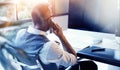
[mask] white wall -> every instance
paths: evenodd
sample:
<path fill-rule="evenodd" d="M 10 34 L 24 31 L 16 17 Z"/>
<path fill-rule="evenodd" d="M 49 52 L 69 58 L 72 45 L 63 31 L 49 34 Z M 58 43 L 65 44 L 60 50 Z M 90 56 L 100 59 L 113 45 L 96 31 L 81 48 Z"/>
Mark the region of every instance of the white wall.
<path fill-rule="evenodd" d="M 93 21 L 97 23 L 101 23 L 97 25 L 99 25 L 105 28 L 102 29 L 104 30 L 102 31 L 107 30 L 111 30 L 111 32 L 113 32 L 115 28 L 115 24 L 116 24 L 120 23 L 119 20 L 120 19 L 119 16 L 118 1 L 119 0 L 85 0 L 85 10 L 87 15 L 89 15 L 90 19 L 91 17 Z"/>
<path fill-rule="evenodd" d="M 69 9 L 69 0 L 54 0 L 55 6 L 55 14 L 68 13 Z"/>
<path fill-rule="evenodd" d="M 69 11 L 69 0 L 53 0 L 54 4 L 53 7 L 54 5 L 54 15 L 58 14 L 62 14 L 70 12 Z M 62 16 L 63 15 L 55 17 L 54 18 L 53 20 L 61 26 L 63 30 L 66 30 L 68 27 L 68 15 L 64 15 Z"/>
<path fill-rule="evenodd" d="M 119 14 L 120 12 L 118 8 L 120 5 L 119 3 L 118 5 L 118 1 L 120 0 L 70 0 L 70 3 L 72 2 L 74 6 L 72 8 L 70 4 L 70 6 L 70 10 L 73 9 L 72 12 L 72 13 L 76 13 L 74 14 L 78 17 L 77 19 L 74 19 L 74 21 L 77 20 L 78 18 L 82 18 L 84 19 L 80 20 L 82 19 L 78 19 L 82 22 L 78 22 L 82 25 L 84 25 L 84 23 L 90 25 L 87 27 L 92 27 L 94 28 L 96 26 L 100 26 L 100 28 L 99 28 L 101 32 L 104 31 L 102 32 L 107 32 L 114 33 L 115 31 L 115 25 L 120 23 L 119 18 L 120 20 Z M 71 14 L 71 11 L 70 13 L 73 17 L 74 15 Z M 81 15 L 82 13 L 82 17 Z"/>
<path fill-rule="evenodd" d="M 54 18 L 53 21 L 57 23 L 61 26 L 63 30 L 66 30 L 68 27 L 68 15 L 63 15 L 65 16 L 59 16 Z"/>

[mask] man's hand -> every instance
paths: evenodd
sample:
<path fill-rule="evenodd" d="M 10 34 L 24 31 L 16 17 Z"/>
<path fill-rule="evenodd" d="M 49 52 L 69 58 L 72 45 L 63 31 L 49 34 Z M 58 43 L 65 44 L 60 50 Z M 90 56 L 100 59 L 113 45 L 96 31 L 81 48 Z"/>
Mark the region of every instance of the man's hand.
<path fill-rule="evenodd" d="M 77 55 L 75 51 L 67 40 L 63 33 L 62 28 L 57 24 L 55 24 L 55 23 L 51 21 L 51 23 L 50 24 L 53 29 L 53 33 L 55 33 L 59 38 L 60 39 L 64 49 L 68 52 L 74 55 L 75 55 L 75 56 L 77 60 Z"/>
<path fill-rule="evenodd" d="M 63 35 L 62 29 L 58 24 L 53 22 L 50 18 L 48 21 L 49 24 L 52 28 L 52 32 L 58 36 L 58 37 L 62 37 Z"/>
<path fill-rule="evenodd" d="M 53 33 L 54 33 L 59 37 L 63 36 L 63 32 L 61 27 L 57 24 L 54 23 L 53 29 Z"/>

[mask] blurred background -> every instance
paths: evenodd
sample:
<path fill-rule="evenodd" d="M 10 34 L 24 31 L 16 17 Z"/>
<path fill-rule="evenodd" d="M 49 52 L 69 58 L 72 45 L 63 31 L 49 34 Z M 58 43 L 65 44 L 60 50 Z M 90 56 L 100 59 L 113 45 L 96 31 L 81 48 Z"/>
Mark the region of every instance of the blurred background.
<path fill-rule="evenodd" d="M 54 21 L 61 25 L 63 29 L 63 30 L 67 30 L 69 28 L 73 29 L 91 31 L 96 32 L 100 32 L 105 33 L 114 34 L 119 37 L 120 37 L 120 0 L 0 0 L 0 37 L 2 37 L 6 38 L 11 41 L 14 41 L 16 34 L 21 28 L 25 28 L 33 23 L 31 17 L 31 13 L 32 9 L 36 4 L 41 3 L 46 3 L 46 2 L 50 4 L 52 12 L 53 17 L 53 21 Z M 1 55 L 0 56 L 0 70 L 1 70 L 1 66 L 2 62 L 1 60 L 4 60 L 4 58 L 1 58 L 3 56 Z M 1 54 L 2 54 L 1 47 L 1 42 L 4 40 L 0 39 L 0 54 Z M 99 70 L 102 70 L 103 66 L 103 64 L 99 64 L 99 66 L 102 68 Z M 105 68 L 106 67 L 108 66 L 104 64 Z M 3 61 L 5 65 L 6 62 Z M 108 69 L 103 69 L 106 70 Z"/>
<path fill-rule="evenodd" d="M 11 24 L 4 24 L 4 22 L 8 22 L 19 21 L 24 20 L 24 22 L 31 22 L 31 11 L 34 6 L 38 3 L 47 2 L 52 6 L 52 12 L 55 17 L 55 21 L 60 23 L 61 24 L 63 28 L 64 29 L 68 28 L 79 29 L 93 31 L 101 32 L 112 33 L 117 33 L 117 35 L 120 35 L 120 31 L 117 30 L 120 30 L 118 26 L 120 25 L 120 1 L 118 0 L 0 0 L 0 27 L 10 26 L 9 25 Z M 62 23 L 62 24 L 59 22 L 62 22 L 59 20 L 63 20 Z M 13 25 L 12 23 L 11 25 Z"/>

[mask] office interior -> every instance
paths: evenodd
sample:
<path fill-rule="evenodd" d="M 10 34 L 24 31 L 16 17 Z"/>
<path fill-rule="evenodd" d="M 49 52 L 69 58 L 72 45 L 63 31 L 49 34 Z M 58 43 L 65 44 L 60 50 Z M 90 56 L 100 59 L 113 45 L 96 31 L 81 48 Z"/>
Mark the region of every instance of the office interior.
<path fill-rule="evenodd" d="M 14 41 L 17 31 L 23 28 L 28 28 L 26 27 L 32 24 L 31 11 L 34 6 L 39 3 L 46 3 L 46 2 L 50 4 L 52 8 L 51 9 L 53 17 L 52 17 L 53 19 L 52 20 L 60 25 L 65 32 L 66 36 L 69 36 L 69 34 L 74 37 L 78 37 L 78 39 L 84 37 L 86 37 L 87 38 L 84 38 L 85 42 L 90 38 L 90 40 L 94 41 L 93 40 L 93 37 L 95 36 L 96 38 L 94 38 L 95 39 L 99 40 L 103 40 L 104 39 L 99 36 L 104 36 L 104 38 L 110 38 L 112 41 L 117 42 L 117 43 L 119 46 L 116 48 L 120 48 L 120 4 L 120 0 L 0 0 L 0 36 L 1 40 L 0 42 L 2 42 L 2 37 L 6 38 L 11 41 Z M 116 66 L 103 63 L 95 61 L 97 64 L 99 69 L 97 70 L 119 70 L 120 68 Z M 74 30 L 78 32 L 80 31 L 83 33 L 82 35 L 81 33 L 82 37 L 80 37 L 74 34 Z M 84 36 L 84 31 L 85 32 L 88 32 L 90 35 Z M 0 62 L 0 70 L 2 70 L 2 66 Z M 98 35 L 93 35 L 95 32 L 96 33 L 100 34 L 97 36 Z M 73 33 L 68 33 L 71 29 Z M 77 46 L 78 45 L 80 44 L 78 43 L 82 41 L 73 41 L 78 42 Z M 93 34 L 92 40 L 90 36 L 91 36 Z M 110 48 L 114 48 L 114 46 L 112 47 L 108 47 Z M 110 36 L 108 37 L 108 35 L 112 35 Z M 0 58 L 1 60 L 1 56 L 0 54 Z M 71 37 L 67 37 L 70 38 L 71 40 Z M 92 34 L 91 32 L 94 32 Z M 105 39 L 105 40 L 106 42 L 107 40 Z M 120 54 L 120 53 L 118 53 L 116 54 Z M 98 37 L 100 37 L 100 38 L 97 38 Z M 90 43 L 89 45 L 91 45 Z M 105 37 L 104 35 L 105 34 Z"/>

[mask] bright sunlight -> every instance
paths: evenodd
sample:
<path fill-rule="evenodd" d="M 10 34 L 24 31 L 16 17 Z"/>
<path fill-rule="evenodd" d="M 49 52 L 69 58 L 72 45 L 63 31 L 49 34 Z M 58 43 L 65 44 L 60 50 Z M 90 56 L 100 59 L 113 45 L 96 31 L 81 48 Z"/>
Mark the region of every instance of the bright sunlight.
<path fill-rule="evenodd" d="M 44 3 L 49 3 L 50 4 L 52 2 L 49 2 L 53 0 L 14 0 L 12 1 L 16 4 L 17 8 L 16 6 L 17 10 L 19 19 L 22 19 L 31 17 L 31 14 L 30 16 L 32 8 L 37 4 Z"/>

